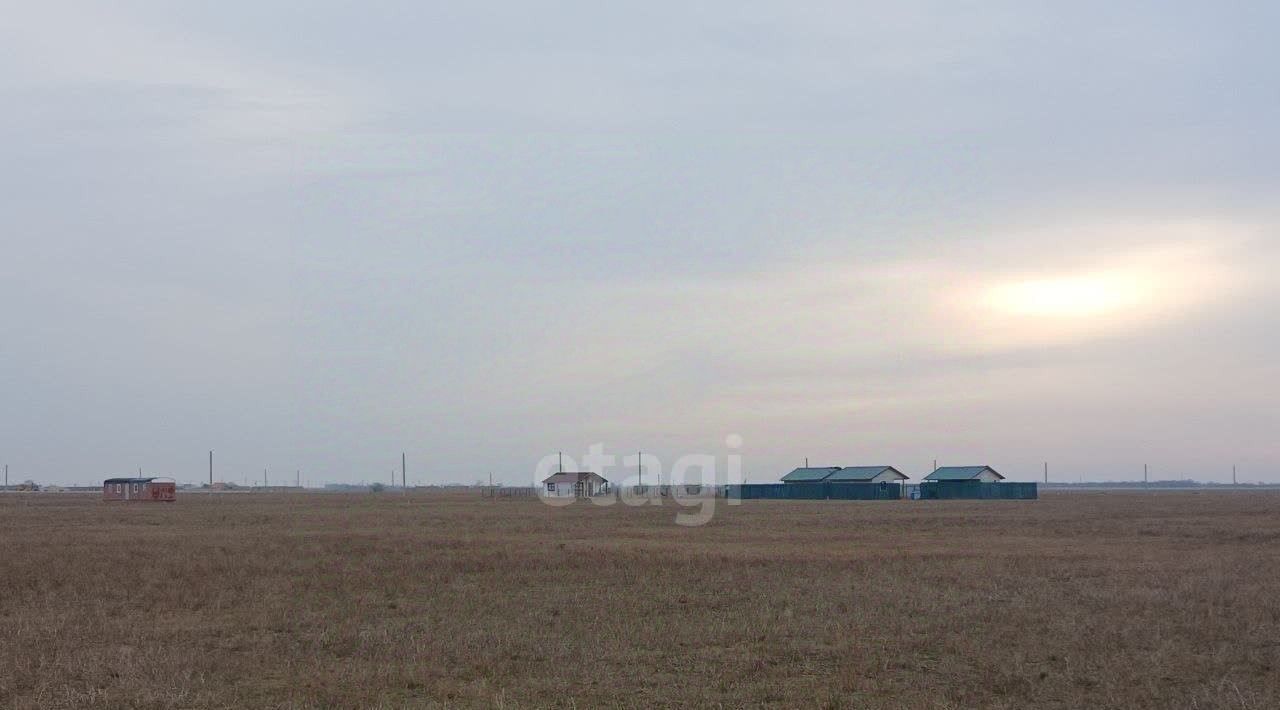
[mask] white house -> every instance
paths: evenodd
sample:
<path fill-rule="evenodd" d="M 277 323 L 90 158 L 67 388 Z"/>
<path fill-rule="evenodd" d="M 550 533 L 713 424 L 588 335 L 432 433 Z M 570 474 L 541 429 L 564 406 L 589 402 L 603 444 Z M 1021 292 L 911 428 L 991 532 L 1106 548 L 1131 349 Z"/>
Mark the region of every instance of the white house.
<path fill-rule="evenodd" d="M 1004 477 L 989 466 L 952 466 L 950 467 L 939 467 L 932 473 L 925 477 L 924 481 L 949 482 L 972 481 L 994 483 L 1005 479 Z"/>
<path fill-rule="evenodd" d="M 550 497 L 589 497 L 607 492 L 609 488 L 609 482 L 601 476 L 593 472 L 558 472 L 543 480 L 543 495 Z"/>
<path fill-rule="evenodd" d="M 895 483 L 908 479 L 907 476 L 892 466 L 853 466 L 839 469 L 826 478 L 826 482 L 839 483 Z"/>

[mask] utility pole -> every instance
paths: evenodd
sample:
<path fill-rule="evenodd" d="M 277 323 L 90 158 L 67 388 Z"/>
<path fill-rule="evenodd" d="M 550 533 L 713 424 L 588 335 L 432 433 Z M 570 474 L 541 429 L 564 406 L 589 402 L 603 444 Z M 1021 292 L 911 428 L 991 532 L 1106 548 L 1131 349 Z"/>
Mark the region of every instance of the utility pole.
<path fill-rule="evenodd" d="M 1233 486 L 1237 485 L 1237 467 L 1233 463 L 1232 472 L 1232 480 Z M 6 478 L 6 486 L 7 484 L 7 476 Z"/>
<path fill-rule="evenodd" d="M 211 490 L 214 482 L 213 463 L 213 455 L 214 451 L 210 450 L 209 455 L 209 484 Z"/>
<path fill-rule="evenodd" d="M 804 462 L 805 469 L 809 467 L 809 461 L 808 457 L 805 457 Z"/>
<path fill-rule="evenodd" d="M 264 467 L 264 475 L 263 484 L 264 488 L 269 486 L 268 479 L 268 469 Z"/>
<path fill-rule="evenodd" d="M 9 485 L 9 468 L 8 464 L 5 464 L 4 468 L 5 486 L 7 489 Z"/>
<path fill-rule="evenodd" d="M 1048 462 L 1044 462 L 1044 484 L 1048 484 L 1049 480 L 1048 467 Z"/>
<path fill-rule="evenodd" d="M 406 454 L 402 451 L 402 474 L 401 478 L 402 484 L 402 489 L 407 490 L 406 479 L 406 469 L 407 463 Z"/>
<path fill-rule="evenodd" d="M 1144 485 L 1148 485 L 1149 480 L 1148 479 L 1148 465 L 1144 463 L 1144 477 L 1143 479 Z"/>
<path fill-rule="evenodd" d="M 563 473 L 563 452 L 558 452 L 559 459 L 558 472 Z"/>
<path fill-rule="evenodd" d="M 933 470 L 936 471 L 937 471 L 937 461 L 935 458 L 933 461 Z"/>
<path fill-rule="evenodd" d="M 296 470 L 295 487 L 301 488 L 300 475 L 300 469 Z"/>
<path fill-rule="evenodd" d="M 637 459 L 638 481 L 638 486 L 643 486 L 643 473 L 642 456 L 642 452 L 638 452 Z"/>

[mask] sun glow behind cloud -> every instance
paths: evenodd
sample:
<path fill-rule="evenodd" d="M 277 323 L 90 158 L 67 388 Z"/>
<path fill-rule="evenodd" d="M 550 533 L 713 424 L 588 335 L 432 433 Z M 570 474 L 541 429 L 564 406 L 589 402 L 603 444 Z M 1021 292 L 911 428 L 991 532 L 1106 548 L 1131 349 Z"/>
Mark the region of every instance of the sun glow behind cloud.
<path fill-rule="evenodd" d="M 1084 260 L 1060 270 L 996 270 L 976 275 L 978 285 L 945 295 L 946 310 L 956 316 L 974 347 L 985 349 L 1073 342 L 1177 320 L 1238 290 L 1248 278 L 1237 263 L 1233 263 L 1232 248 L 1248 236 L 1235 225 L 1197 222 L 1171 225 L 1128 226 L 1123 233 L 1146 236 L 1150 240 L 1124 250 L 1100 249 L 1095 263 Z M 1084 230 L 1091 235 L 1087 242 L 1107 244 L 1104 230 Z"/>
<path fill-rule="evenodd" d="M 1058 318 L 1088 318 L 1140 308 L 1157 286 L 1151 275 L 1140 271 L 1107 271 L 1059 277 L 1022 280 L 997 285 L 987 291 L 985 305 L 993 311 L 1019 316 L 1034 316 Z"/>

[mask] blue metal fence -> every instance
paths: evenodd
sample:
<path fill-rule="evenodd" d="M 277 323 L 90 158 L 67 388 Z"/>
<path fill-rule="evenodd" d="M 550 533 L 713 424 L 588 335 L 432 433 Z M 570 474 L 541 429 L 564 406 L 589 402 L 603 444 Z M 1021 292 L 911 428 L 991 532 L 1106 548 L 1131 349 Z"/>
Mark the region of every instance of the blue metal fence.
<path fill-rule="evenodd" d="M 897 500 L 903 498 L 903 488 L 901 483 L 895 482 L 869 483 L 843 483 L 833 482 L 827 483 L 828 495 L 829 499 L 846 500 Z"/>
<path fill-rule="evenodd" d="M 748 499 L 837 500 L 896 500 L 902 498 L 902 486 L 897 483 L 839 483 L 817 482 L 819 483 L 763 484 L 745 484 L 728 486 L 726 494 L 729 498 Z"/>
<path fill-rule="evenodd" d="M 958 482 L 925 482 L 908 486 L 897 483 L 835 483 L 827 482 L 729 485 L 725 489 L 725 495 L 730 498 L 743 499 L 835 500 L 897 500 L 906 497 L 917 498 L 929 500 L 1033 500 L 1038 498 L 1038 485 L 1033 482 L 1007 482 L 991 483 L 972 481 Z M 910 494 L 903 494 L 906 488 L 910 488 Z"/>

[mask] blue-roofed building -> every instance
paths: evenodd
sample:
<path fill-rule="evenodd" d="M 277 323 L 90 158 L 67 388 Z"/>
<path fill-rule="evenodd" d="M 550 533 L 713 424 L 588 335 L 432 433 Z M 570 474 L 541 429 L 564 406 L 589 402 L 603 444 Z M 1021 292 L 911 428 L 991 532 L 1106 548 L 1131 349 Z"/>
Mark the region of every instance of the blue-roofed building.
<path fill-rule="evenodd" d="M 825 480 L 832 474 L 840 470 L 840 467 L 802 467 L 795 469 L 781 478 L 782 482 L 787 483 L 819 483 Z"/>
<path fill-rule="evenodd" d="M 894 483 L 907 480 L 908 476 L 891 466 L 862 466 L 844 467 L 834 472 L 825 479 L 828 482 L 837 483 Z"/>
<path fill-rule="evenodd" d="M 926 477 L 924 481 L 939 482 L 979 482 L 992 483 L 1004 480 L 1005 477 L 989 466 L 947 466 L 938 468 Z"/>

